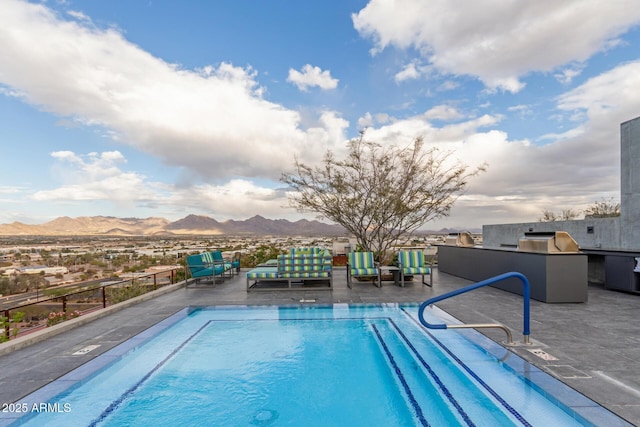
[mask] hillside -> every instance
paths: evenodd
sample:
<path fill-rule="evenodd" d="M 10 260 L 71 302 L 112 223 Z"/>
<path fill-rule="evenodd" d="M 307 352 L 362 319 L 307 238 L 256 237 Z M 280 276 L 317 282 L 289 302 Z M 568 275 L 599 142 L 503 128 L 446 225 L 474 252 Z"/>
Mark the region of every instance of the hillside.
<path fill-rule="evenodd" d="M 199 215 L 189 215 L 185 218 L 172 222 L 163 218 L 152 217 L 143 219 L 137 218 L 122 218 L 102 216 L 72 218 L 67 216 L 58 218 L 43 224 L 33 225 L 16 222 L 9 224 L 0 224 L 0 235 L 9 236 L 43 235 L 43 236 L 72 235 L 120 236 L 125 235 L 225 235 L 340 235 L 344 233 L 343 227 L 315 221 L 301 220 L 293 222 L 284 219 L 272 220 L 258 215 L 243 221 L 231 220 L 220 222 L 210 217 Z"/>

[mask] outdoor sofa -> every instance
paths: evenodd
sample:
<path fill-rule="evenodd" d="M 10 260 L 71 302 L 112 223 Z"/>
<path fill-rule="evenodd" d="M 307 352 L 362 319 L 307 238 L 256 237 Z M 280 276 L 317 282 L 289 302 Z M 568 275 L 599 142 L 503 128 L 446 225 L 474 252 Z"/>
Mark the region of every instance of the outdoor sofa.
<path fill-rule="evenodd" d="M 332 256 L 327 249 L 315 247 L 307 248 L 293 248 L 286 254 L 279 255 L 276 260 L 268 265 L 257 267 L 247 272 L 247 291 L 260 290 L 281 289 L 285 290 L 300 289 L 307 285 L 317 285 L 326 282 L 326 287 L 313 286 L 313 289 L 326 289 L 331 290 L 333 286 L 332 268 Z"/>

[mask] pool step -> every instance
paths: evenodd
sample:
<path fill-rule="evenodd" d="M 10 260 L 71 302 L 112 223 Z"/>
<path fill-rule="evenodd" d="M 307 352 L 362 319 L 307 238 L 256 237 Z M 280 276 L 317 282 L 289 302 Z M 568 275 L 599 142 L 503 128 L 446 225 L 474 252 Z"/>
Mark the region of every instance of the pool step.
<path fill-rule="evenodd" d="M 417 425 L 464 425 L 463 421 L 452 412 L 439 389 L 427 372 L 419 365 L 399 336 L 392 328 L 388 322 L 380 321 L 371 324 L 372 331 L 379 345 L 380 350 L 398 387 L 398 392 L 402 394 L 409 408 L 416 418 Z"/>
<path fill-rule="evenodd" d="M 467 375 L 454 366 L 445 354 L 435 346 L 437 350 L 430 349 L 429 354 L 436 354 L 425 359 L 416 347 L 391 321 L 375 321 L 371 326 L 386 361 L 406 401 L 421 422 L 420 413 L 429 425 L 461 425 L 474 426 L 485 425 L 490 426 L 510 424 L 514 421 L 496 409 L 495 402 L 481 390 L 477 386 Z"/>

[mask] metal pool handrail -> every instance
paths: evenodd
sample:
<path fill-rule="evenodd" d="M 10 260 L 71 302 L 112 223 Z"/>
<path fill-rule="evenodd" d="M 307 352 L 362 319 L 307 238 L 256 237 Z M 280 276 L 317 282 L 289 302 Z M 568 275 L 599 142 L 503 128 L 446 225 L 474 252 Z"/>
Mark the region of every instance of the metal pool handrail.
<path fill-rule="evenodd" d="M 511 345 L 515 344 L 512 339 L 511 331 L 505 326 L 501 324 L 456 324 L 452 325 L 442 324 L 431 324 L 425 320 L 423 312 L 427 306 L 451 297 L 455 296 L 510 278 L 517 278 L 521 280 L 523 285 L 523 341 L 525 345 L 530 345 L 530 284 L 527 278 L 523 274 L 516 272 L 508 272 L 465 287 L 429 299 L 423 302 L 420 306 L 418 312 L 419 319 L 421 324 L 430 329 L 467 328 L 496 328 L 503 329 L 507 335 L 507 344 Z"/>

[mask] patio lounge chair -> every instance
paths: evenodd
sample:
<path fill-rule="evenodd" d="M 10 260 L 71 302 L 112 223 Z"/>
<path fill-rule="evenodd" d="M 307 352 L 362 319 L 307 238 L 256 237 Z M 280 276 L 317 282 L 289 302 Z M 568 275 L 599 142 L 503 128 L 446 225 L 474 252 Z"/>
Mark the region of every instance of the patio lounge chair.
<path fill-rule="evenodd" d="M 235 252 L 233 257 L 231 261 L 232 271 L 236 271 L 234 272 L 239 275 L 241 263 L 241 253 L 239 252 Z"/>
<path fill-rule="evenodd" d="M 215 286 L 216 282 L 216 277 L 224 278 L 226 272 L 231 270 L 231 264 L 216 260 L 211 252 L 207 252 L 199 254 L 187 256 L 186 262 L 186 266 L 189 271 L 191 278 L 195 279 L 195 283 L 197 283 L 201 280 L 210 278 Z"/>
<path fill-rule="evenodd" d="M 222 252 L 218 250 L 210 252 L 207 252 L 203 254 L 205 257 L 206 261 L 211 263 L 220 270 L 221 268 L 222 272 L 221 275 L 224 277 L 233 277 L 233 265 L 231 260 L 224 258 Z"/>
<path fill-rule="evenodd" d="M 400 286 L 404 287 L 405 275 L 422 275 L 422 284 L 432 287 L 432 275 L 431 266 L 426 264 L 423 252 L 419 250 L 401 251 L 398 252 L 398 265 L 400 276 Z M 424 275 L 428 274 L 430 279 L 428 284 L 425 282 Z"/>
<path fill-rule="evenodd" d="M 370 277 L 376 286 L 381 287 L 381 273 L 377 263 L 374 260 L 373 252 L 350 252 L 346 255 L 348 259 L 346 268 L 347 272 L 347 284 L 349 288 L 352 288 L 352 277 Z"/>

